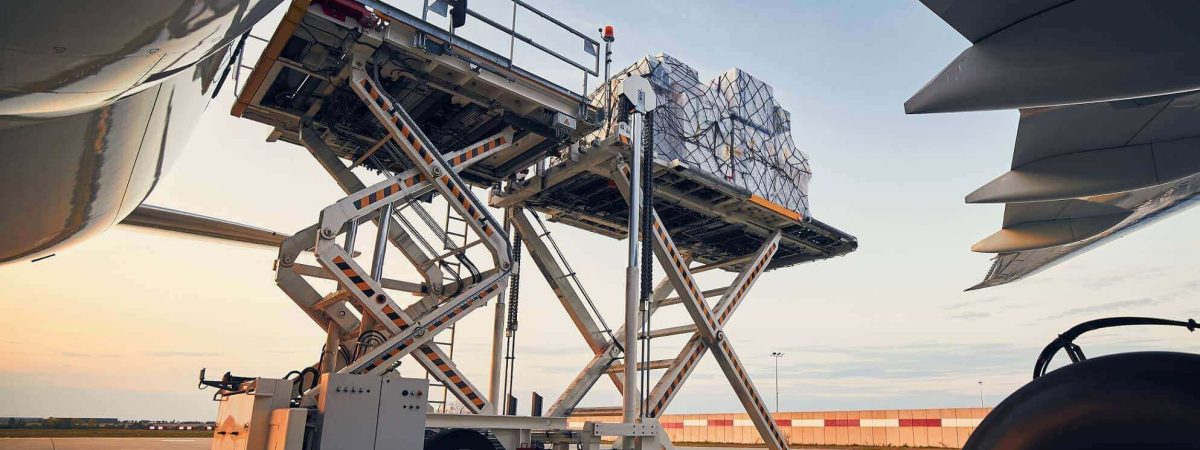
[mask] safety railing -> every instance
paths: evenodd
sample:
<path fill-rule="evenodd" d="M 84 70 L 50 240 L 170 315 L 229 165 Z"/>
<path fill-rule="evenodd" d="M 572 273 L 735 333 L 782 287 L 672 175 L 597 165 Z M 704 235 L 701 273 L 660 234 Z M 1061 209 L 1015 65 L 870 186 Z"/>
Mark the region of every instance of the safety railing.
<path fill-rule="evenodd" d="M 581 93 L 586 95 L 588 91 L 588 76 L 600 77 L 601 50 L 599 41 L 551 16 L 522 0 L 509 0 L 512 5 L 511 21 L 506 25 L 466 6 L 466 15 L 507 35 L 509 39 L 509 47 L 505 63 L 510 68 L 514 66 L 515 47 L 518 40 L 581 71 L 583 76 L 583 88 Z M 563 54 L 517 30 L 517 17 L 520 10 L 526 11 L 565 31 L 582 41 L 582 49 L 588 56 L 584 62 Z M 449 16 L 454 0 L 423 0 L 421 21 L 429 22 L 428 13 L 432 12 L 442 17 Z M 446 29 L 453 37 L 455 30 L 453 25 L 448 25 Z"/>

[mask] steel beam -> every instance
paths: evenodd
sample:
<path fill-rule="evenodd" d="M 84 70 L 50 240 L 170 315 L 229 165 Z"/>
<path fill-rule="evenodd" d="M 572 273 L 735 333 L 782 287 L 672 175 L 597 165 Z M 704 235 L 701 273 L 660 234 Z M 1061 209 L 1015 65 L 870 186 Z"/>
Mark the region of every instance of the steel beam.
<path fill-rule="evenodd" d="M 316 324 L 326 330 L 335 322 L 339 327 L 342 335 L 348 334 L 360 326 L 360 322 L 351 312 L 346 301 L 338 301 L 316 308 L 324 298 L 301 276 L 310 274 L 295 269 L 313 267 L 295 263 L 298 254 L 311 248 L 312 243 L 316 241 L 318 233 L 318 225 L 313 225 L 299 232 L 285 241 L 281 248 L 276 274 L 276 283 Z M 430 343 L 420 347 L 419 351 L 413 355 L 415 360 L 437 379 L 448 387 L 451 393 L 470 410 L 477 413 L 485 410 L 491 406 L 484 398 L 481 406 L 477 400 L 472 398 L 474 387 L 461 373 L 444 353 L 438 345 Z M 321 269 L 320 274 L 331 279 L 337 279 Z M 383 279 L 381 285 L 387 288 L 387 282 L 393 280 Z M 388 328 L 380 327 L 387 337 Z"/>
<path fill-rule="evenodd" d="M 693 325 L 682 325 L 678 326 L 658 329 L 656 330 L 652 330 L 647 334 L 644 330 L 639 334 L 639 338 L 646 338 L 647 336 L 652 339 L 692 333 L 696 331 L 696 327 Z"/>
<path fill-rule="evenodd" d="M 497 255 L 496 240 L 493 221 L 454 173 L 499 149 L 511 145 L 512 131 L 506 130 L 476 145 L 448 155 L 450 163 L 438 156 L 402 111 L 391 107 L 388 99 L 356 70 L 355 91 L 388 129 L 389 135 L 416 164 L 419 172 L 399 174 L 368 188 L 345 166 L 312 128 L 305 128 L 302 138 L 306 146 L 344 190 L 355 189 L 346 197 L 322 211 L 320 225 L 312 229 L 307 237 L 322 266 L 357 300 L 356 304 L 380 324 L 389 340 L 340 370 L 346 372 L 388 370 L 382 363 L 394 361 L 410 353 L 470 410 L 477 413 L 490 410 L 490 404 L 461 373 L 446 354 L 429 340 L 502 289 L 509 266 L 509 254 Z M 456 297 L 435 307 L 417 321 L 383 292 L 381 251 L 377 249 L 371 277 L 367 277 L 349 253 L 332 241 L 338 234 L 363 218 L 383 218 L 386 222 L 379 223 L 380 235 L 395 238 L 399 233 L 402 243 L 390 238 L 420 270 L 432 275 L 427 283 L 435 294 L 442 291 L 440 268 L 397 225 L 392 225 L 391 205 L 415 192 L 432 188 L 447 196 L 451 206 L 460 212 L 493 253 L 497 268 L 483 282 L 467 287 Z M 285 276 L 291 284 L 303 283 L 309 289 L 284 289 L 311 304 L 312 294 L 319 296 L 292 268 L 296 254 L 281 259 Z M 346 301 L 336 301 L 324 306 L 345 305 Z"/>
<path fill-rule="evenodd" d="M 653 235 L 654 253 L 674 286 L 683 298 L 683 303 L 698 330 L 696 334 L 702 339 L 704 344 L 711 349 L 719 365 L 764 441 L 771 450 L 787 450 L 787 443 L 753 383 L 729 342 L 720 332 L 717 317 L 704 300 L 697 283 L 655 211 L 651 211 L 651 226 Z M 630 186 L 629 167 L 619 162 L 612 172 L 612 177 L 624 197 L 629 201 Z M 778 231 L 772 239 L 774 248 L 778 245 Z"/>
<path fill-rule="evenodd" d="M 305 127 L 301 130 L 300 137 L 305 147 L 342 189 L 348 195 L 363 191 L 367 187 L 338 157 L 320 137 L 320 133 L 312 127 Z M 443 282 L 443 276 L 440 267 L 432 263 L 430 256 L 425 253 L 398 223 L 393 223 L 388 228 L 388 238 L 405 256 L 417 270 L 430 288 L 439 287 Z M 378 225 L 378 216 L 374 222 Z M 394 218 L 387 219 L 395 222 Z"/>
<path fill-rule="evenodd" d="M 675 359 L 671 369 L 661 378 L 649 395 L 648 402 L 650 406 L 649 416 L 659 416 L 677 393 L 679 388 L 693 372 L 697 362 L 702 358 L 707 349 L 698 333 L 693 333 Z M 749 290 L 770 262 L 778 249 L 779 233 L 762 244 L 751 263 L 746 266 L 726 289 L 714 309 L 717 319 L 718 330 L 722 330 L 732 314 L 745 298 Z"/>
<path fill-rule="evenodd" d="M 614 335 L 622 342 L 608 340 L 602 352 L 597 353 L 572 381 L 548 411 L 548 415 L 563 416 L 571 414 L 579 403 L 596 382 L 605 372 L 622 354 L 624 327 L 623 325 Z M 657 310 L 661 300 L 671 294 L 674 289 L 669 280 L 665 278 L 655 286 L 648 314 L 653 315 Z"/>
<path fill-rule="evenodd" d="M 483 241 L 483 245 L 488 248 L 494 260 L 494 265 L 506 274 L 511 267 L 511 249 L 505 237 L 498 231 L 502 228 L 457 174 L 453 165 L 446 161 L 403 108 L 394 103 L 382 89 L 374 83 L 366 73 L 363 61 L 355 60 L 350 82 L 351 88 L 407 157 L 455 211 L 466 220 L 467 224 Z"/>
<path fill-rule="evenodd" d="M 493 196 L 490 202 L 491 207 L 504 208 L 519 205 L 529 198 L 545 190 L 571 179 L 580 174 L 602 165 L 611 159 L 615 154 L 602 148 L 592 148 L 577 161 L 548 168 L 543 175 L 523 181 L 519 188 L 506 194 Z"/>
<path fill-rule="evenodd" d="M 543 241 L 541 236 L 525 214 L 522 209 L 514 209 L 511 217 L 513 226 L 519 233 L 528 253 L 549 285 L 593 353 L 601 352 L 605 346 L 604 330 L 596 323 L 586 306 L 581 295 L 567 279 L 570 275 L 558 264 L 553 252 Z"/>
<path fill-rule="evenodd" d="M 529 254 L 587 344 L 594 355 L 604 353 L 607 347 L 604 332 L 594 319 L 584 303 L 583 297 L 567 279 L 570 275 L 558 263 L 554 257 L 554 253 L 547 245 L 521 208 L 513 208 L 511 216 L 512 224 L 521 237 Z M 610 373 L 610 378 L 619 392 L 623 392 L 623 383 L 619 376 Z"/>

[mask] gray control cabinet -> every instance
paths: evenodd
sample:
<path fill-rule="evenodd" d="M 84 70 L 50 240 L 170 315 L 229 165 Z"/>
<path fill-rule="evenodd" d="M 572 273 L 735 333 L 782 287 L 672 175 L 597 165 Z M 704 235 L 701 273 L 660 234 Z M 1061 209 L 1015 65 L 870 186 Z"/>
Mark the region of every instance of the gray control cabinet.
<path fill-rule="evenodd" d="M 382 378 L 378 427 L 376 433 L 376 450 L 421 450 L 424 446 L 424 434 L 428 404 L 428 382 L 424 379 L 403 378 L 389 375 Z"/>
<path fill-rule="evenodd" d="M 423 446 L 428 384 L 426 380 L 402 378 L 397 375 L 363 375 L 331 373 L 322 376 L 319 391 L 317 420 L 320 425 L 318 438 L 320 450 L 421 450 Z"/>

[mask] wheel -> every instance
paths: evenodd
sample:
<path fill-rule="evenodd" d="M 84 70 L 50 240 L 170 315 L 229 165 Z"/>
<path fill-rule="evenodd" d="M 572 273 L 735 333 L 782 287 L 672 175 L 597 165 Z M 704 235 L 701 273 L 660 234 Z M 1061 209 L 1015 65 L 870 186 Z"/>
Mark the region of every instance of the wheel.
<path fill-rule="evenodd" d="M 489 438 L 479 431 L 468 429 L 447 429 L 437 432 L 432 436 L 427 438 L 425 442 L 424 450 L 495 450 L 493 443 Z"/>
<path fill-rule="evenodd" d="M 982 422 L 967 441 L 963 450 L 1173 449 L 1200 449 L 1200 355 L 1169 352 L 1138 352 L 1102 356 L 1066 366 L 1040 377 L 1019 389 L 998 405 Z"/>

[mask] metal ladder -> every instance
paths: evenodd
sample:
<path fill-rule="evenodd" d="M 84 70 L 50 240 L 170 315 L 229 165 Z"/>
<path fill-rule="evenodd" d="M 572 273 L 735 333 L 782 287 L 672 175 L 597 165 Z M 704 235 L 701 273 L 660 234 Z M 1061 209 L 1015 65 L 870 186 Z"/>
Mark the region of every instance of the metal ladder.
<path fill-rule="evenodd" d="M 467 244 L 469 235 L 469 225 L 465 219 L 455 214 L 454 209 L 447 203 L 446 208 L 446 216 L 443 225 L 439 227 L 427 210 L 421 204 L 419 199 L 403 204 L 393 210 L 393 216 L 418 244 L 431 253 L 436 255 L 432 245 L 401 212 L 408 210 L 414 212 L 442 244 L 442 251 L 453 252 L 462 251 Z M 446 414 L 448 407 L 448 400 L 450 392 L 446 385 L 434 377 L 427 371 L 425 375 L 431 391 L 427 397 L 430 410 Z M 433 338 L 433 343 L 442 347 L 451 360 L 454 356 L 454 346 L 457 324 L 453 324 Z M 454 258 L 446 258 L 438 261 L 444 273 L 449 274 L 462 281 L 462 263 Z M 451 221 L 456 222 L 458 231 L 450 231 Z M 439 338 L 448 334 L 449 340 L 439 340 Z M 389 176 L 395 175 L 386 169 L 383 171 Z M 386 149 L 390 151 L 396 151 L 391 148 Z"/>
<path fill-rule="evenodd" d="M 616 337 L 608 325 L 579 279 L 576 272 L 565 257 L 556 241 L 552 236 L 550 231 L 540 216 L 535 212 L 531 211 L 531 215 L 534 219 L 533 223 L 539 228 L 537 238 L 546 240 L 554 251 L 559 263 L 567 272 L 561 277 L 568 280 L 581 295 L 585 301 L 591 313 L 599 323 L 603 331 L 611 340 L 615 341 Z"/>
<path fill-rule="evenodd" d="M 443 223 L 440 232 L 443 243 L 442 250 L 449 251 L 464 248 L 468 242 L 469 230 L 467 221 L 459 215 L 447 203 Z M 447 413 L 449 392 L 445 385 L 437 380 L 427 373 L 426 375 L 431 391 L 428 398 L 432 409 L 440 413 Z M 448 354 L 450 358 L 454 357 L 456 330 L 456 323 L 434 338 L 434 342 L 442 347 Z M 453 273 L 457 279 L 462 279 L 463 264 L 455 259 L 447 259 L 442 263 L 444 271 Z M 433 389 L 440 391 L 440 400 L 435 399 L 439 396 Z M 444 340 L 438 339 L 448 335 L 448 339 Z"/>

